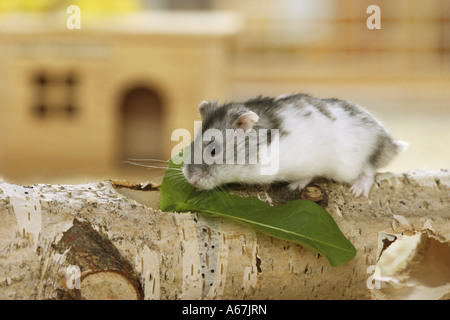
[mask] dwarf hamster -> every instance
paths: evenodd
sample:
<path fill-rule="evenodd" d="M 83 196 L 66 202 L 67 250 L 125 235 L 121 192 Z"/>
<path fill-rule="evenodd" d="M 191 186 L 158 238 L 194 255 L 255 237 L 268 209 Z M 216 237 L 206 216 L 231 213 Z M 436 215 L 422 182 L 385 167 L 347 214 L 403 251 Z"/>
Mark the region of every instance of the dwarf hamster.
<path fill-rule="evenodd" d="M 375 171 L 386 165 L 400 152 L 406 149 L 407 143 L 400 141 L 395 141 L 381 123 L 366 110 L 354 103 L 334 98 L 320 99 L 307 94 L 293 94 L 274 97 L 257 97 L 244 102 L 231 102 L 223 103 L 203 101 L 198 108 L 202 119 L 202 127 L 196 134 L 190 146 L 190 160 L 183 165 L 183 173 L 189 183 L 201 189 L 211 189 L 227 183 L 260 184 L 269 184 L 275 182 L 288 182 L 291 190 L 305 188 L 315 177 L 322 177 L 339 182 L 351 184 L 351 191 L 355 197 L 363 196 L 368 197 L 374 178 Z M 267 154 L 272 157 L 276 155 L 277 168 L 269 174 L 262 174 L 263 160 L 267 161 Z M 198 151 L 196 161 L 192 161 L 194 151 Z M 251 155 L 256 153 L 256 161 L 251 162 Z M 250 144 L 249 133 L 256 137 Z M 198 159 L 198 153 L 210 159 Z M 276 152 L 270 149 L 276 144 Z M 239 162 L 236 154 L 242 154 Z M 238 142 L 228 144 L 229 140 Z M 212 130 L 214 134 L 206 134 Z"/>

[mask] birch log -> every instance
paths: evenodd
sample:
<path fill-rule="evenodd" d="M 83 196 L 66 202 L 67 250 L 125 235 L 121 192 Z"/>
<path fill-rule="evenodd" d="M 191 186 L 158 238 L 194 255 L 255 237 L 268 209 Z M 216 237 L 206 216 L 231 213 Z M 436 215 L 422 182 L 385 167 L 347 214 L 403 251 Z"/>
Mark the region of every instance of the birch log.
<path fill-rule="evenodd" d="M 357 257 L 340 267 L 331 267 L 325 258 L 301 246 L 272 238 L 250 227 L 225 219 L 207 217 L 194 213 L 166 213 L 158 210 L 159 192 L 150 185 L 142 188 L 137 185 L 107 181 L 80 185 L 48 185 L 20 186 L 0 182 L 0 299 L 293 299 L 398 299 L 415 298 L 444 299 L 450 297 L 450 173 L 443 170 L 434 172 L 411 172 L 400 174 L 378 174 L 369 199 L 351 197 L 348 186 L 325 181 L 317 181 L 305 191 L 290 193 L 285 186 L 269 186 L 256 189 L 244 188 L 234 191 L 242 196 L 254 195 L 274 206 L 301 197 L 310 198 L 324 207 L 333 217 L 342 231 L 357 248 Z"/>

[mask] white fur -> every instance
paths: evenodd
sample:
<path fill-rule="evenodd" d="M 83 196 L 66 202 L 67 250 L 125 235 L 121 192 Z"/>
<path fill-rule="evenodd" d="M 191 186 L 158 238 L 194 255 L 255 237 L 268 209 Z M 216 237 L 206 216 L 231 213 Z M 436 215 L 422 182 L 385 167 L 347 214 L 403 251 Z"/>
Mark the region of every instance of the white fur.
<path fill-rule="evenodd" d="M 304 181 L 319 176 L 342 182 L 349 182 L 356 179 L 363 170 L 367 162 L 367 158 L 376 139 L 376 131 L 371 130 L 359 122 L 355 117 L 351 117 L 340 108 L 332 109 L 331 114 L 334 120 L 322 114 L 312 107 L 299 109 L 291 106 L 280 112 L 284 119 L 283 128 L 289 134 L 280 139 L 280 170 L 277 176 L 277 180 L 288 181 Z M 312 113 L 306 120 L 301 113 Z"/>

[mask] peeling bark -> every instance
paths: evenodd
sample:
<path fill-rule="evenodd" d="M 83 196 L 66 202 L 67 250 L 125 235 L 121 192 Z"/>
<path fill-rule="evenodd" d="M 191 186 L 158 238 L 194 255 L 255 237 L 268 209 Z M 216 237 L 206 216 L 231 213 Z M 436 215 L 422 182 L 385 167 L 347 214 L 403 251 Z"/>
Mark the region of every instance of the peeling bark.
<path fill-rule="evenodd" d="M 403 282 L 409 286 L 416 281 L 415 290 L 423 298 L 448 298 L 448 278 L 434 279 L 419 276 L 434 266 L 436 276 L 445 275 L 449 263 L 446 259 L 432 260 L 448 256 L 450 233 L 450 173 L 446 171 L 394 174 L 378 174 L 369 198 L 352 198 L 348 186 L 319 180 L 302 192 L 291 192 L 283 185 L 238 189 L 234 192 L 242 196 L 255 195 L 272 206 L 303 197 L 312 197 L 331 214 L 342 231 L 357 248 L 357 256 L 345 265 L 334 268 L 320 255 L 301 246 L 272 238 L 254 229 L 226 219 L 213 218 L 191 213 L 166 213 L 158 210 L 158 191 L 153 187 L 139 188 L 109 181 L 79 185 L 38 185 L 25 187 L 0 182 L 0 299 L 91 299 L 95 298 L 200 299 L 400 299 L 412 296 L 398 293 L 406 288 L 397 288 L 374 272 L 380 259 L 395 242 L 407 235 L 425 233 L 407 260 L 406 267 L 398 272 L 403 275 L 411 268 L 413 276 Z M 432 239 L 439 239 L 439 245 L 428 238 L 432 233 Z M 105 280 L 111 280 L 106 289 Z"/>

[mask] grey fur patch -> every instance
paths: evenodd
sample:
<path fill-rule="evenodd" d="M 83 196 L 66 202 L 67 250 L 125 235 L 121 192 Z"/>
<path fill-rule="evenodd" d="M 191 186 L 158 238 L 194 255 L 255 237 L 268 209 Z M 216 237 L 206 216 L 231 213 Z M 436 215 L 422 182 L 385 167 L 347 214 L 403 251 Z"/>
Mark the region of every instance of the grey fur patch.
<path fill-rule="evenodd" d="M 282 104 L 274 98 L 270 97 L 264 97 L 260 96 L 241 103 L 226 103 L 208 113 L 204 119 L 203 117 L 202 131 L 212 128 L 220 130 L 231 129 L 234 121 L 239 115 L 249 110 L 255 112 L 260 118 L 253 128 L 257 131 L 260 129 L 267 129 L 269 133 L 270 133 L 270 129 L 278 129 L 281 136 L 287 133 L 281 128 L 282 119 L 279 113 Z M 268 136 L 268 140 L 270 143 L 270 134 Z"/>
<path fill-rule="evenodd" d="M 333 101 L 351 116 L 357 118 L 362 122 L 368 125 L 378 124 L 377 123 L 377 122 L 373 116 L 367 111 L 358 105 L 349 101 L 336 99 L 333 99 Z"/>
<path fill-rule="evenodd" d="M 222 130 L 226 129 L 226 122 L 224 121 L 227 117 L 227 110 L 222 106 L 213 110 L 206 115 L 202 120 L 202 130 L 203 134 L 207 129 L 213 128 L 217 129 Z"/>
<path fill-rule="evenodd" d="M 380 168 L 384 166 L 391 161 L 393 157 L 397 154 L 397 148 L 393 140 L 389 134 L 386 133 L 378 135 L 373 152 L 369 156 L 368 161 L 375 169 Z"/>
<path fill-rule="evenodd" d="M 313 97 L 308 97 L 308 103 L 315 108 L 323 115 L 331 120 L 335 121 L 336 119 L 330 112 L 328 104 L 324 100 L 320 99 L 312 98 Z"/>
<path fill-rule="evenodd" d="M 277 129 L 279 130 L 280 136 L 284 135 L 285 133 L 281 126 L 282 122 L 282 119 L 279 114 L 280 109 L 282 106 L 279 100 L 272 97 L 264 97 L 260 96 L 249 100 L 244 103 L 245 107 L 254 112 L 259 116 L 259 120 L 256 124 L 254 128 L 257 132 L 259 128 L 260 129 Z M 268 141 L 270 141 L 269 138 L 268 136 Z"/>
<path fill-rule="evenodd" d="M 355 104 L 351 103 L 347 101 L 342 100 L 338 100 L 336 99 L 337 104 L 350 115 L 350 116 L 355 117 L 361 116 L 363 112 L 361 108 Z"/>
<path fill-rule="evenodd" d="M 278 100 L 285 103 L 289 103 L 293 105 L 297 108 L 304 109 L 307 105 L 314 108 L 321 114 L 331 120 L 336 120 L 332 114 L 330 110 L 326 100 L 322 99 L 316 98 L 307 94 L 302 93 L 298 94 L 295 94 L 281 98 Z M 311 112 L 307 111 L 304 116 L 307 117 L 311 116 Z"/>
<path fill-rule="evenodd" d="M 373 151 L 370 155 L 368 161 L 369 159 L 369 163 L 375 168 L 377 168 L 379 167 L 379 163 L 383 154 L 385 146 L 384 139 L 383 139 L 380 137 L 378 137 L 376 142 L 375 147 Z"/>

